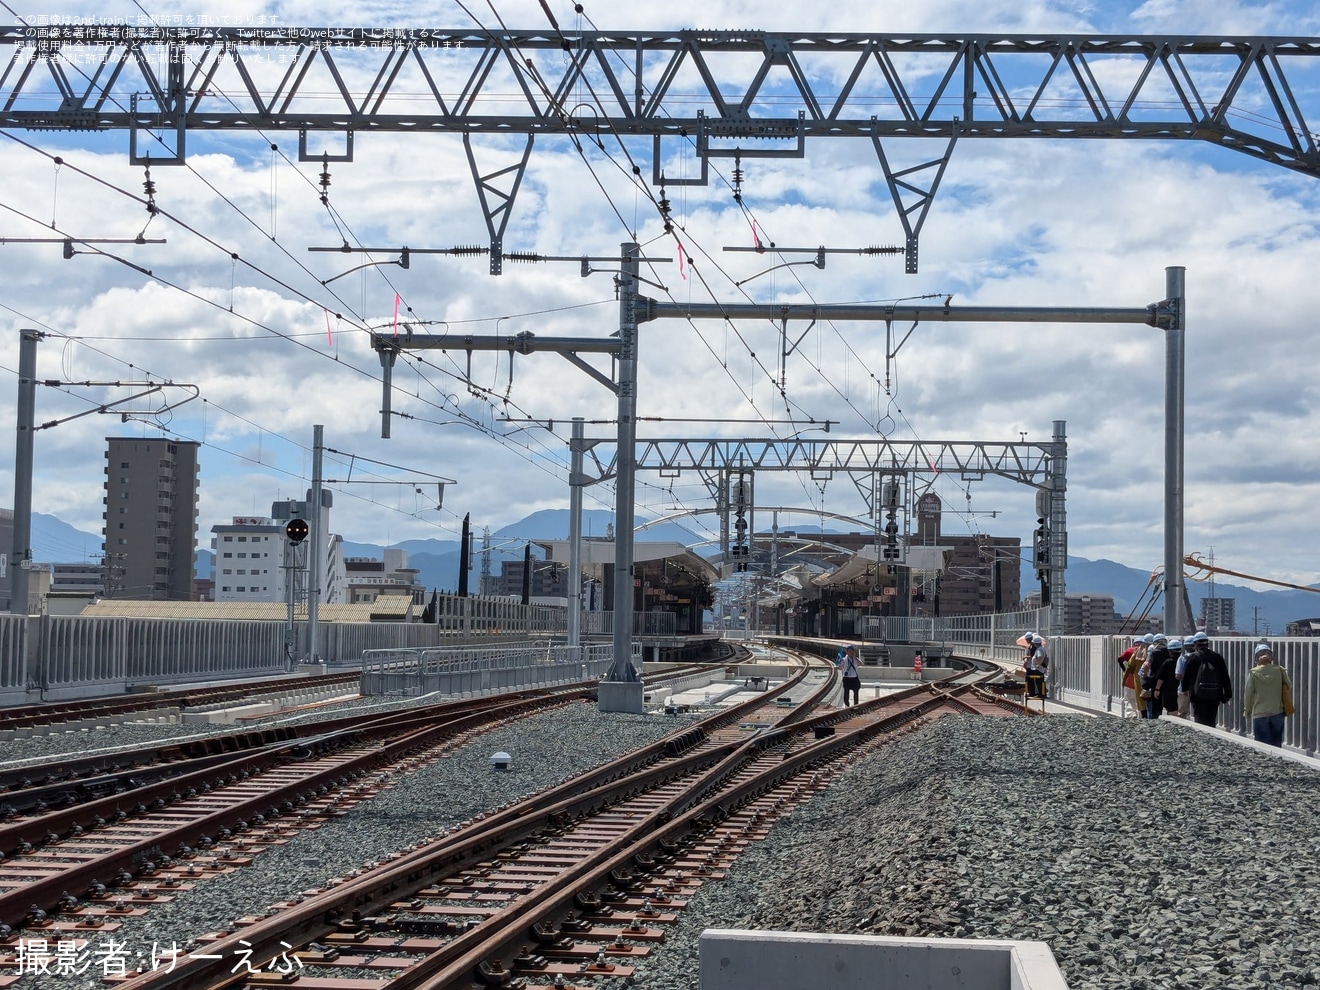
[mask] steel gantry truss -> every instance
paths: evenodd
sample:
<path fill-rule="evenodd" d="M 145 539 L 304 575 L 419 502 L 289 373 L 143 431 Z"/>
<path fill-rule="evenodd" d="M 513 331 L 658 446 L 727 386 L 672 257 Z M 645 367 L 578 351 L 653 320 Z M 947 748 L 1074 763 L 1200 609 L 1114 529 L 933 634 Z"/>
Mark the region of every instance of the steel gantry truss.
<path fill-rule="evenodd" d="M 640 33 L 377 28 L 61 25 L 0 27 L 0 127 L 88 131 L 127 130 L 132 159 L 159 165 L 184 162 L 189 130 L 297 131 L 302 160 L 351 161 L 358 132 L 461 133 L 490 236 L 492 273 L 499 273 L 505 231 L 536 136 L 651 141 L 651 181 L 660 184 L 667 163 L 691 152 L 699 162 L 695 177 L 664 177 L 670 185 L 708 183 L 713 158 L 803 158 L 808 139 L 853 137 L 871 140 L 904 230 L 907 270 L 917 269 L 917 238 L 956 142 L 968 138 L 1108 138 L 1205 141 L 1320 178 L 1320 151 L 1309 121 L 1320 117 L 1320 92 L 1313 79 L 1320 39 L 1276 37 L 868 34 L 690 30 Z M 483 174 L 469 144 L 475 135 L 526 135 L 501 167 Z M 935 157 L 904 166 L 894 163 L 893 139 L 929 138 L 941 146 Z M 310 135 L 341 135 L 333 150 L 310 144 Z"/>
<path fill-rule="evenodd" d="M 993 475 L 1042 489 L 1047 488 L 1048 462 L 1054 454 L 1053 444 L 974 441 L 905 441 L 874 438 L 852 439 L 638 439 L 634 448 L 636 470 L 655 471 L 666 477 L 676 477 L 680 471 L 804 471 L 821 480 L 835 474 L 904 473 L 952 474 L 964 480 L 979 480 Z M 613 440 L 589 440 L 591 461 L 597 469 L 592 483 L 610 479 L 615 475 L 618 450 Z M 611 450 L 608 458 L 598 456 L 601 445 Z"/>
<path fill-rule="evenodd" d="M 733 512 L 731 492 L 738 479 L 751 478 L 764 471 L 796 471 L 822 482 L 837 474 L 851 476 L 869 512 L 878 543 L 883 539 L 883 490 L 901 477 L 952 475 L 966 482 L 997 476 L 1037 489 L 1036 511 L 1041 520 L 1033 546 L 1033 559 L 1042 581 L 1042 604 L 1064 610 L 1067 557 L 1066 510 L 1067 441 L 1064 421 L 1056 421 L 1050 442 L 942 441 L 907 441 L 876 438 L 842 439 L 724 439 L 636 439 L 632 461 L 634 471 L 655 472 L 671 480 L 686 472 L 697 472 L 710 490 L 719 516 L 721 560 L 739 560 L 737 551 L 731 556 L 729 517 Z M 578 445 L 595 470 L 578 472 L 578 484 L 595 484 L 615 478 L 619 462 L 617 441 L 585 438 Z M 913 487 L 908 483 L 902 511 L 910 516 Z M 754 509 L 749 508 L 747 529 L 755 533 Z M 898 545 L 894 545 L 896 563 L 904 559 Z"/>

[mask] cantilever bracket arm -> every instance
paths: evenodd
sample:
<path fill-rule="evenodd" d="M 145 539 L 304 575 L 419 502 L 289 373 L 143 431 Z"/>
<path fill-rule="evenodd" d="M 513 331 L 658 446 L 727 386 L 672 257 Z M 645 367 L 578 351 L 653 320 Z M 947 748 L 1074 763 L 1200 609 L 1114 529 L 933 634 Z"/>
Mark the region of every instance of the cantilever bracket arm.
<path fill-rule="evenodd" d="M 822 248 L 816 257 L 805 261 L 783 262 L 734 283 L 737 288 L 746 283 L 777 270 L 788 267 L 810 265 L 823 270 L 825 266 L 825 253 Z"/>
<path fill-rule="evenodd" d="M 475 184 L 490 238 L 490 274 L 497 276 L 502 274 L 504 235 L 512 212 L 512 208 L 523 178 L 534 142 L 534 134 L 528 134 L 520 160 L 515 164 L 485 175 L 481 174 L 472 149 L 470 133 L 464 131 L 463 141 L 472 176 Z M 507 191 L 498 188 L 493 181 L 512 174 L 512 180 Z"/>
<path fill-rule="evenodd" d="M 918 239 L 927 215 L 959 136 L 960 126 L 959 119 L 955 116 L 952 121 L 952 134 L 941 158 L 900 170 L 893 169 L 884 151 L 878 131 L 871 134 L 874 147 L 906 236 L 905 253 L 905 272 L 912 275 L 918 273 Z M 926 190 L 908 181 L 907 177 L 932 168 L 936 170 Z M 911 205 L 904 206 L 904 193 L 910 194 L 914 199 Z M 917 219 L 911 219 L 914 212 Z"/>
<path fill-rule="evenodd" d="M 200 389 L 196 385 L 184 383 L 122 382 L 97 382 L 93 381 L 69 382 L 46 380 L 42 384 L 53 387 L 71 386 L 94 387 L 136 387 L 147 386 L 142 391 L 118 400 L 98 405 L 82 412 L 34 426 L 34 431 L 50 428 L 90 415 L 114 412 L 122 417 L 122 422 L 127 422 L 130 416 L 159 416 L 198 397 Z M 167 388 L 182 388 L 191 390 L 191 394 L 178 401 L 169 402 L 155 409 L 120 409 L 116 407 L 162 392 Z"/>
<path fill-rule="evenodd" d="M 619 388 L 617 383 L 582 359 L 573 351 L 560 351 L 561 356 L 587 374 L 617 396 Z"/>

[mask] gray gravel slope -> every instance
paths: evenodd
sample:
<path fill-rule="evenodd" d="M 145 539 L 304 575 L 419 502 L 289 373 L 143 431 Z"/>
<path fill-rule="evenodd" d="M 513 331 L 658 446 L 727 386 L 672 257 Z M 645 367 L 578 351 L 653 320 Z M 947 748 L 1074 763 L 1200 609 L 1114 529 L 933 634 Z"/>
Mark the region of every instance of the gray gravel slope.
<path fill-rule="evenodd" d="M 779 825 L 737 863 L 726 881 L 703 886 L 663 953 L 640 969 L 634 984 L 654 990 L 698 987 L 697 938 L 704 927 L 946 937 L 1037 939 L 1049 943 L 1072 990 L 1141 990 L 1177 987 L 1255 990 L 1313 986 L 1320 971 L 1320 773 L 1173 724 L 1057 716 L 1046 719 L 948 718 L 879 750 Z"/>

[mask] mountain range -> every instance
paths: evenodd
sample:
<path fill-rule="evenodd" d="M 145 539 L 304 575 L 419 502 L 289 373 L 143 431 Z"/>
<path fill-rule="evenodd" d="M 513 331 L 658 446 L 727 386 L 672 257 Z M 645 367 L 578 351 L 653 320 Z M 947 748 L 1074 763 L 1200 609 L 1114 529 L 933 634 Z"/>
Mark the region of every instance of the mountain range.
<path fill-rule="evenodd" d="M 1320 615 L 1320 585 L 1312 592 L 1297 590 L 1258 591 L 1224 581 L 1215 581 L 1215 597 L 1236 599 L 1237 629 L 1252 635 L 1282 635 L 1288 622 Z M 1070 556 L 1066 582 L 1070 592 L 1111 595 L 1121 616 L 1144 610 L 1149 602 L 1150 572 L 1108 560 Z M 81 531 L 52 515 L 33 512 L 31 541 L 34 558 L 43 561 L 75 562 L 98 559 L 102 536 Z M 501 560 L 521 559 L 528 541 L 567 538 L 569 519 L 566 509 L 541 510 L 491 534 L 491 572 L 498 574 Z M 457 587 L 460 541 L 427 539 L 394 544 L 409 552 L 409 565 L 419 570 L 419 582 L 431 589 L 452 590 Z M 638 539 L 649 541 L 678 542 L 691 547 L 701 542 L 698 536 L 677 523 L 663 523 L 645 531 Z M 583 532 L 589 535 L 604 535 L 614 519 L 611 510 L 584 510 Z M 344 555 L 381 558 L 382 547 L 378 544 L 344 541 Z M 209 549 L 198 549 L 195 574 L 206 579 L 211 576 L 212 556 Z M 1206 585 L 1190 582 L 1188 591 L 1194 613 L 1199 611 L 1199 601 L 1209 593 Z M 481 533 L 473 533 L 472 557 L 475 573 L 480 571 L 483 540 Z M 1037 586 L 1029 564 L 1023 566 L 1021 579 L 1024 592 Z M 1151 614 L 1159 614 L 1161 603 L 1156 601 Z M 477 586 L 474 572 L 470 587 Z"/>

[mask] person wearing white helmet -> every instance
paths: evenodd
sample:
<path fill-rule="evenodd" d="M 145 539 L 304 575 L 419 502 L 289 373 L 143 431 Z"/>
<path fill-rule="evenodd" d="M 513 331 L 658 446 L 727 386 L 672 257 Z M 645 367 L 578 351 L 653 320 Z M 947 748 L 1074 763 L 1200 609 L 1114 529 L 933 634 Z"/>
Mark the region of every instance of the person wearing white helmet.
<path fill-rule="evenodd" d="M 1273 649 L 1262 641 L 1254 650 L 1255 666 L 1249 671 L 1244 692 L 1244 713 L 1252 723 L 1253 735 L 1256 740 L 1277 747 L 1282 745 L 1285 723 L 1293 688 L 1291 676 L 1275 663 Z"/>
<path fill-rule="evenodd" d="M 1155 693 L 1163 713 L 1176 717 L 1178 712 L 1178 683 L 1176 675 L 1177 666 L 1182 654 L 1183 644 L 1181 639 L 1175 638 L 1167 642 L 1167 655 L 1160 666 L 1156 679 Z"/>
<path fill-rule="evenodd" d="M 1026 654 L 1023 660 L 1023 665 L 1028 698 L 1044 698 L 1046 694 L 1045 683 L 1049 662 L 1042 637 L 1034 632 L 1029 632 L 1024 635 Z"/>
<path fill-rule="evenodd" d="M 1217 724 L 1219 705 L 1232 700 L 1232 685 L 1225 658 L 1211 648 L 1208 635 L 1202 631 L 1191 637 L 1196 648 L 1190 657 L 1184 670 L 1182 687 L 1189 697 L 1194 721 L 1202 725 L 1213 726 Z"/>
<path fill-rule="evenodd" d="M 1196 655 L 1200 642 L 1194 634 L 1185 638 L 1182 643 L 1182 649 L 1177 658 L 1175 670 L 1175 678 L 1177 682 L 1177 699 L 1176 716 L 1183 718 L 1188 718 L 1191 712 L 1191 702 L 1189 690 L 1189 682 L 1185 678 L 1185 668 L 1192 657 Z"/>
<path fill-rule="evenodd" d="M 1164 663 L 1170 658 L 1167 637 L 1163 634 L 1155 634 L 1148 649 L 1146 660 L 1141 669 L 1141 683 L 1147 720 L 1159 718 L 1163 708 L 1159 694 L 1156 689 Z"/>

